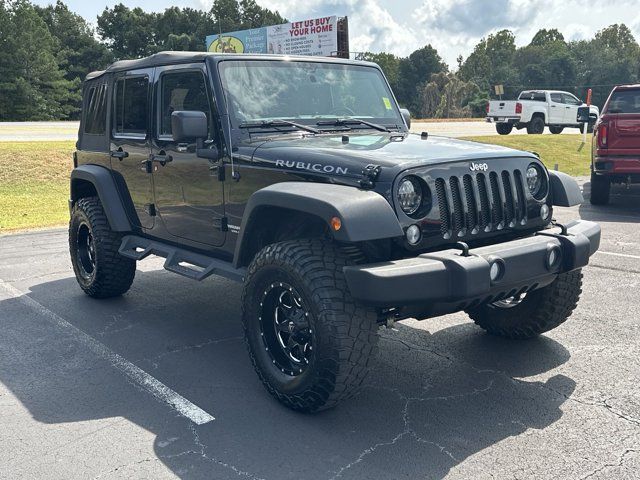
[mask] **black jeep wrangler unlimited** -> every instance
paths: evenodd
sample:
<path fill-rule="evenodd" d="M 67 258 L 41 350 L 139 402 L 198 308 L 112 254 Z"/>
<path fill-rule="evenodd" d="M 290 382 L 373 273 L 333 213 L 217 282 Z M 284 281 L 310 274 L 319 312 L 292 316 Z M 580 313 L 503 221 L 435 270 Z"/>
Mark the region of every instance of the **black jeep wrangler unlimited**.
<path fill-rule="evenodd" d="M 297 410 L 314 411 L 335 405 L 363 383 L 376 347 L 378 327 L 405 318 L 423 319 L 463 310 L 487 332 L 511 338 L 529 338 L 563 324 L 577 304 L 581 290 L 581 269 L 600 245 L 600 227 L 584 220 L 560 226 L 552 222 L 553 205 L 570 206 L 583 201 L 577 184 L 568 176 L 547 170 L 534 154 L 488 145 L 408 133 L 409 114 L 399 107 L 381 70 L 375 64 L 325 58 L 169 52 L 138 60 L 116 62 L 104 71 L 89 74 L 84 85 L 83 112 L 71 180 L 69 244 L 74 270 L 81 288 L 91 297 L 102 298 L 124 294 L 134 281 L 136 262 L 150 255 L 166 257 L 165 268 L 198 281 L 216 274 L 243 283 L 242 318 L 250 359 L 267 390 L 282 403 Z"/>

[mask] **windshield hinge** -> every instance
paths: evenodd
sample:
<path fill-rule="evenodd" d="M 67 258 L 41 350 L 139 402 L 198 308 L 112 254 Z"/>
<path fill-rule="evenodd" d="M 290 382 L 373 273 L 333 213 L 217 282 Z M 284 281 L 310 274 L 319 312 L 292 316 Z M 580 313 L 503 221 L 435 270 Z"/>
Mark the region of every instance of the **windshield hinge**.
<path fill-rule="evenodd" d="M 362 172 L 363 178 L 358 182 L 362 188 L 373 188 L 374 185 L 382 169 L 383 168 L 378 165 L 369 164 L 364 168 Z"/>

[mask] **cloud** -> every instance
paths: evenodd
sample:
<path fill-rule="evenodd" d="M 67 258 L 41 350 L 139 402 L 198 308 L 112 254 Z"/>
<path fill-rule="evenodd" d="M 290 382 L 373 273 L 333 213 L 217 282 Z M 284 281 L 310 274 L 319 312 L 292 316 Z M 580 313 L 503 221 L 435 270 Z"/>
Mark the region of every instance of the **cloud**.
<path fill-rule="evenodd" d="M 418 22 L 426 27 L 455 34 L 462 34 L 472 37 L 482 36 L 491 31 L 502 28 L 508 28 L 512 29 L 535 22 L 537 18 L 545 9 L 546 0 L 531 1 L 527 0 L 493 0 L 489 1 L 475 0 L 426 0 L 421 7 L 416 11 L 415 18 Z"/>
<path fill-rule="evenodd" d="M 350 47 L 352 51 L 383 51 L 405 56 L 427 44 L 431 44 L 451 67 L 455 67 L 457 55 L 468 56 L 481 38 L 502 29 L 510 29 L 516 35 L 516 45 L 521 46 L 528 44 L 540 28 L 558 28 L 568 40 L 592 38 L 598 30 L 614 23 L 626 23 L 640 41 L 640 15 L 638 11 L 638 0 L 603 0 L 586 4 L 581 0 L 384 0 L 316 0 L 312 2 L 294 2 L 290 0 L 256 0 L 260 5 L 279 12 L 291 20 L 298 20 L 326 15 L 349 16 Z M 203 2 L 213 0 L 197 0 Z"/>

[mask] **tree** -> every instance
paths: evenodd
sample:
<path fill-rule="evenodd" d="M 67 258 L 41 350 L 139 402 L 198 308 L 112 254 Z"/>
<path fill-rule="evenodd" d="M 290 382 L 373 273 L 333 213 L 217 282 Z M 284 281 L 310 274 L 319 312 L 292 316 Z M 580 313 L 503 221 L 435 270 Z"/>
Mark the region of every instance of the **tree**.
<path fill-rule="evenodd" d="M 432 74 L 442 72 L 448 69 L 437 52 L 430 44 L 426 46 L 411 53 L 409 57 L 400 59 L 398 69 L 398 77 L 396 91 L 396 95 L 400 103 L 411 110 L 416 111 L 421 110 L 418 99 L 420 90 L 424 84 L 428 82 Z"/>
<path fill-rule="evenodd" d="M 129 8 L 122 4 L 104 10 L 97 20 L 98 32 L 107 46 L 117 58 L 137 58 L 165 50 L 181 50 L 204 51 L 206 36 L 220 32 L 228 32 L 287 22 L 279 13 L 261 7 L 253 0 L 215 0 L 209 12 L 188 8 L 169 7 L 163 13 L 148 13 L 139 8 Z"/>
<path fill-rule="evenodd" d="M 156 33 L 157 50 L 180 50 L 203 51 L 205 48 L 205 37 L 218 30 L 213 18 L 209 13 L 189 8 L 181 9 L 177 7 L 172 7 L 167 9 L 161 14 L 158 15 L 155 27 Z"/>
<path fill-rule="evenodd" d="M 430 81 L 422 85 L 419 92 L 420 109 L 416 112 L 418 116 L 425 118 L 460 118 L 469 117 L 477 113 L 478 96 L 483 103 L 481 107 L 483 112 L 487 99 L 481 95 L 478 86 L 472 82 L 466 82 L 453 73 L 441 72 L 432 75 Z"/>
<path fill-rule="evenodd" d="M 261 7 L 253 0 L 241 0 L 239 3 L 241 14 L 241 25 L 243 29 L 257 28 L 263 26 L 283 24 L 287 22 L 286 18 L 282 17 L 277 11 L 272 11 L 266 8 Z"/>
<path fill-rule="evenodd" d="M 90 71 L 103 69 L 113 61 L 113 56 L 109 49 L 95 38 L 95 32 L 82 17 L 70 11 L 62 1 L 58 0 L 56 4 L 45 7 L 35 6 L 35 10 L 47 26 L 49 32 L 57 41 L 57 50 L 56 57 L 59 68 L 64 71 L 65 78 L 75 84 L 71 106 L 77 115 L 80 109 L 80 97 L 81 83 Z"/>
<path fill-rule="evenodd" d="M 57 39 L 51 35 L 46 25 L 34 7 L 27 0 L 18 0 L 14 1 L 0 0 L 0 77 L 0 120 L 46 120 L 67 118 L 74 109 L 74 103 L 77 99 L 77 83 L 65 79 L 63 73 L 59 68 L 55 53 L 60 48 Z"/>
<path fill-rule="evenodd" d="M 518 78 L 517 72 L 513 67 L 513 61 L 516 51 L 514 34 L 508 30 L 502 30 L 494 34 L 489 35 L 486 39 L 482 39 L 476 46 L 471 54 L 461 65 L 459 72 L 462 79 L 476 83 L 482 89 L 488 90 L 493 85 L 514 83 Z"/>
<path fill-rule="evenodd" d="M 392 88 L 395 92 L 397 88 L 399 79 L 399 71 L 400 59 L 392 54 L 383 52 L 379 53 L 365 52 L 362 56 L 362 60 L 373 62 L 379 65 L 383 71 Z"/>
<path fill-rule="evenodd" d="M 633 83 L 639 81 L 640 47 L 628 28 L 623 24 L 614 24 L 596 33 L 594 39 L 569 43 L 570 52 L 576 63 L 577 77 L 577 83 L 583 86 L 577 93 L 584 98 L 584 92 L 588 87 L 593 86 L 593 103 L 602 106 L 614 84 Z"/>
<path fill-rule="evenodd" d="M 116 58 L 139 58 L 155 53 L 159 50 L 156 39 L 157 35 L 157 14 L 144 12 L 140 7 L 130 9 L 122 4 L 117 4 L 112 9 L 106 8 L 97 18 L 97 30 L 106 45 L 113 53 Z"/>
<path fill-rule="evenodd" d="M 535 46 L 545 46 L 551 43 L 560 42 L 565 44 L 564 36 L 556 29 L 540 29 L 534 36 L 530 44 L 530 45 Z"/>

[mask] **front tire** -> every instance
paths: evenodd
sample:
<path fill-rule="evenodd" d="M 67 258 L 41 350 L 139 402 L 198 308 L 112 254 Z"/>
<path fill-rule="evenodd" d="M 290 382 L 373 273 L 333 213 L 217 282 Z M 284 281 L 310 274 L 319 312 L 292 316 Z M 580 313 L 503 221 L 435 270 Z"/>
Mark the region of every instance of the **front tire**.
<path fill-rule="evenodd" d="M 100 298 L 107 298 L 121 295 L 128 291 L 135 277 L 136 261 L 122 256 L 118 252 L 122 236 L 111 229 L 99 199 L 95 197 L 89 197 L 78 200 L 73 207 L 69 227 L 69 244 L 71 260 L 77 281 L 84 292 L 91 297 Z"/>
<path fill-rule="evenodd" d="M 498 336 L 514 339 L 526 339 L 534 337 L 551 330 L 565 322 L 576 307 L 581 293 L 582 279 L 582 273 L 580 269 L 571 272 L 560 274 L 551 284 L 529 293 L 518 299 L 514 297 L 497 302 L 487 304 L 468 310 L 468 314 L 474 322 L 489 333 Z"/>
<path fill-rule="evenodd" d="M 545 125 L 544 119 L 538 115 L 533 117 L 527 125 L 527 134 L 543 134 Z"/>
<path fill-rule="evenodd" d="M 496 123 L 496 130 L 498 134 L 503 135 L 507 135 L 512 132 L 513 126 L 513 125 L 509 123 Z"/>
<path fill-rule="evenodd" d="M 298 411 L 311 412 L 329 408 L 354 394 L 362 384 L 369 370 L 369 363 L 377 347 L 377 316 L 374 310 L 356 303 L 350 296 L 342 270 L 349 258 L 332 243 L 316 239 L 276 243 L 268 246 L 257 254 L 249 267 L 242 297 L 242 318 L 246 342 L 251 361 L 261 381 L 269 393 L 286 406 Z"/>
<path fill-rule="evenodd" d="M 608 177 L 595 174 L 592 171 L 591 175 L 590 186 L 590 203 L 593 205 L 607 205 L 610 200 L 610 195 L 611 183 Z"/>

